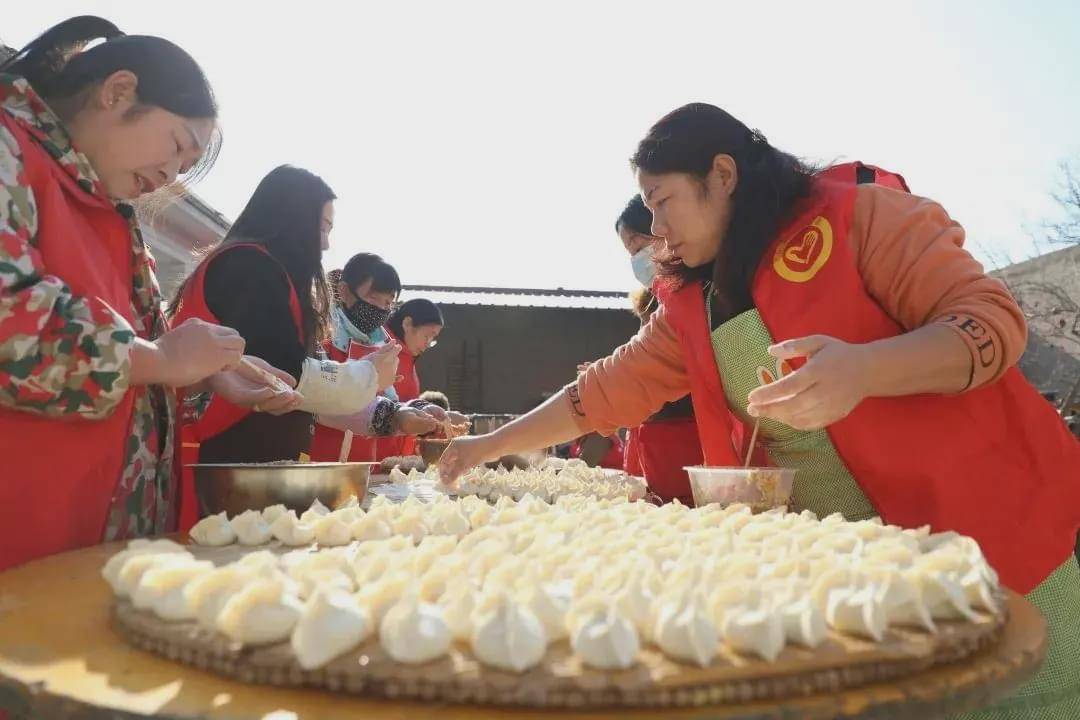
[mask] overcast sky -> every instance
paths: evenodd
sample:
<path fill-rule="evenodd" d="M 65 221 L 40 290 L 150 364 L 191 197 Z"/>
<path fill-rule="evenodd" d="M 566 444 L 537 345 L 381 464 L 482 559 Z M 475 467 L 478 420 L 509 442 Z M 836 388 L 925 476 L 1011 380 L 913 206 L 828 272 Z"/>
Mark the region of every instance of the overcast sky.
<path fill-rule="evenodd" d="M 236 216 L 260 178 L 280 162 L 301 165 L 322 175 L 340 196 L 328 269 L 360 251 L 377 251 L 396 265 L 406 283 L 628 289 L 635 281 L 611 225 L 635 187 L 626 160 L 649 125 L 674 107 L 694 100 L 720 104 L 787 151 L 816 160 L 859 159 L 902 172 L 915 192 L 939 200 L 969 231 L 970 248 L 985 261 L 1022 260 L 1036 251 L 1024 228 L 1049 216 L 1059 160 L 1080 154 L 1079 2 L 677 2 L 508 1 L 494 2 L 260 2 L 51 0 L 47 3 L 20 3 L 18 13 L 5 13 L 0 37 L 18 47 L 59 19 L 82 13 L 101 14 L 131 33 L 163 35 L 190 51 L 206 70 L 220 99 L 225 142 L 219 162 L 195 191 L 230 218 Z"/>

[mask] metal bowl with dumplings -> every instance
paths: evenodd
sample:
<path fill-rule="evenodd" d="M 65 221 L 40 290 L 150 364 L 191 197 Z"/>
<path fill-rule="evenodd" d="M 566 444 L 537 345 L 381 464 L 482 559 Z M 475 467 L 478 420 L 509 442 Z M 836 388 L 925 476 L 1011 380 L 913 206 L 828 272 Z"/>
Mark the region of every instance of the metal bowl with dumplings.
<path fill-rule="evenodd" d="M 251 509 L 259 510 L 279 503 L 300 513 L 307 509 L 316 499 L 329 508 L 339 507 L 354 495 L 359 503 L 364 500 L 373 466 L 378 468 L 378 463 L 293 462 L 281 463 L 194 464 L 195 487 L 201 517 L 226 511 L 230 517 Z"/>

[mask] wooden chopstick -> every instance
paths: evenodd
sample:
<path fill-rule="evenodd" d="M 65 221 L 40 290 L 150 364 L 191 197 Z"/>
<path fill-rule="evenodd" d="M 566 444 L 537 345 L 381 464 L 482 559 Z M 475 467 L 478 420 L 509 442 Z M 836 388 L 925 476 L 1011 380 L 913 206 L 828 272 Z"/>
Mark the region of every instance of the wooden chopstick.
<path fill-rule="evenodd" d="M 243 357 L 240 362 L 245 368 L 255 373 L 269 386 L 280 392 L 284 392 L 290 389 L 288 385 L 280 378 L 254 363 L 246 357 Z"/>

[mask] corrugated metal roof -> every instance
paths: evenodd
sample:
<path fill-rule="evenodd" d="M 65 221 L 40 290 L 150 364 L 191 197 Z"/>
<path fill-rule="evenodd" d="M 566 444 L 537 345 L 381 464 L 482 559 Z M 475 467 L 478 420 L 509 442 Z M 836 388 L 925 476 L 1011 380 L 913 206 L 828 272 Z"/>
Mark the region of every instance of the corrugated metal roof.
<path fill-rule="evenodd" d="M 507 307 L 528 307 L 606 310 L 627 310 L 631 307 L 627 294 L 618 292 L 587 290 L 504 288 L 404 285 L 401 297 L 402 301 L 422 297 L 441 305 L 461 305 Z"/>

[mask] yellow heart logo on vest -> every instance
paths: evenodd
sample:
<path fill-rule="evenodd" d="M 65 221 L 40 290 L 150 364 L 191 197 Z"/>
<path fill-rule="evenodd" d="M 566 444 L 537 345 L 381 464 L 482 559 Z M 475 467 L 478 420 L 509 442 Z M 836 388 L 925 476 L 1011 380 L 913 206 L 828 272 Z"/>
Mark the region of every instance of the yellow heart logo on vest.
<path fill-rule="evenodd" d="M 800 283 L 809 281 L 817 274 L 830 257 L 833 244 L 833 232 L 830 224 L 824 216 L 818 216 L 808 225 L 804 227 L 778 246 L 774 254 L 773 266 L 778 275 L 785 280 Z"/>

